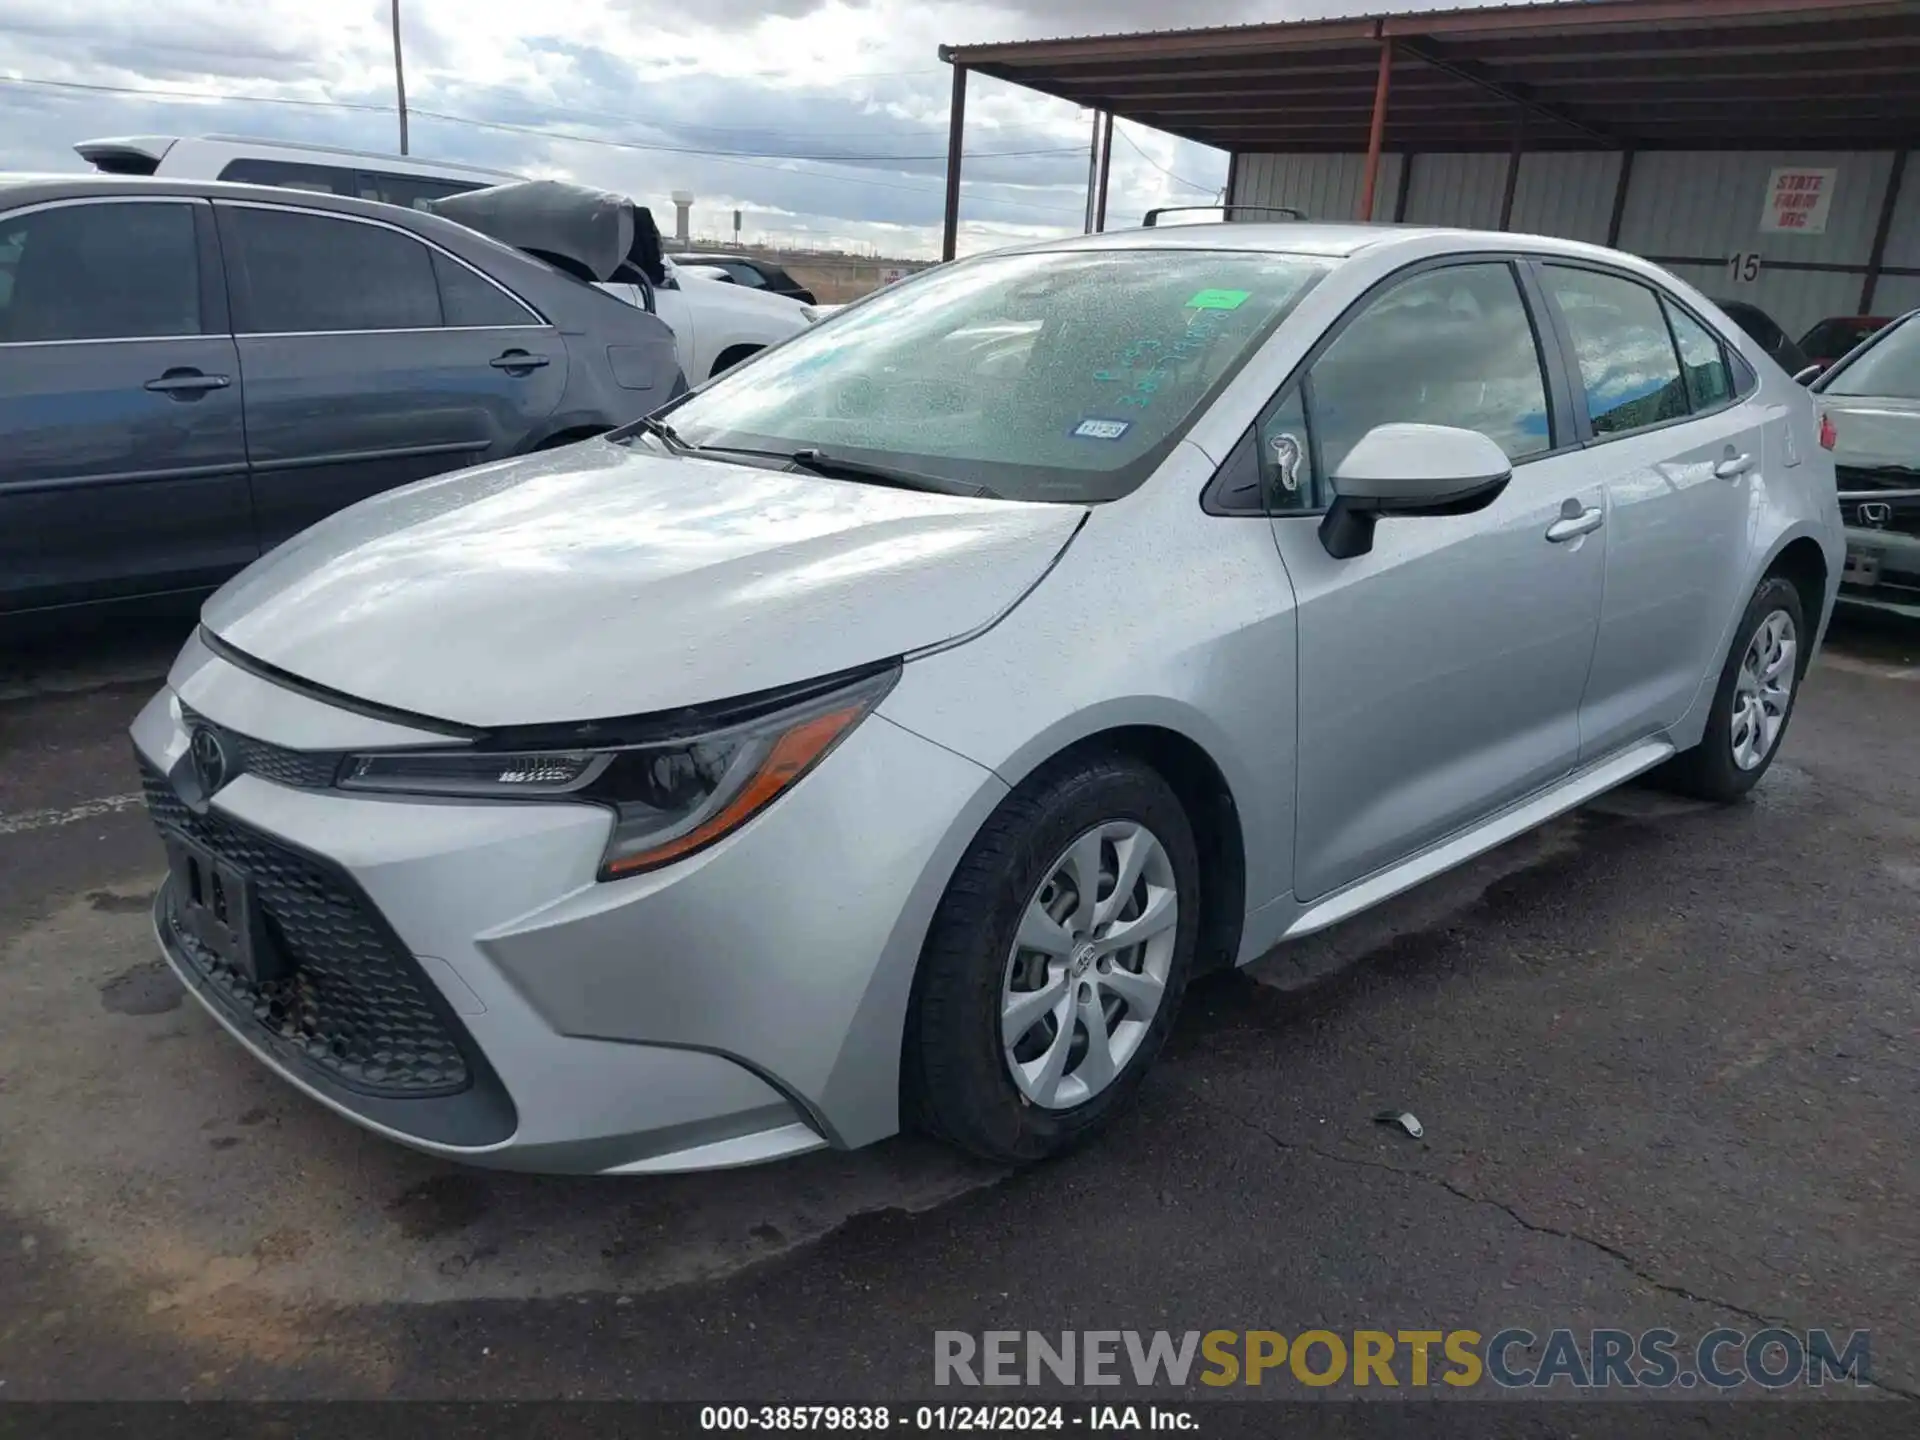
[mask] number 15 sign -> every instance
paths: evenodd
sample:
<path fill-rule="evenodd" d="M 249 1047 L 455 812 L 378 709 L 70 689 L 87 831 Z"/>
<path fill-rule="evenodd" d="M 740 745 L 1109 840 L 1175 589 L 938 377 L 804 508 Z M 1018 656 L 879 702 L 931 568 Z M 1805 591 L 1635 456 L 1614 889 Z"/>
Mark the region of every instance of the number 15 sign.
<path fill-rule="evenodd" d="M 1837 173 L 1836 169 L 1776 168 L 1771 173 L 1765 205 L 1759 229 L 1763 231 L 1820 234 L 1825 230 Z"/>

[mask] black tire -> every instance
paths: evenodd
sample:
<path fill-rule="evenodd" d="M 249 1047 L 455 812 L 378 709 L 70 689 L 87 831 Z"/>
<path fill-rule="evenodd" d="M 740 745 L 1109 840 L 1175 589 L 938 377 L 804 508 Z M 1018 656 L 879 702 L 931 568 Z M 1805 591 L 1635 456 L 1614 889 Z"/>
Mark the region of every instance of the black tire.
<path fill-rule="evenodd" d="M 904 1082 L 907 1113 L 924 1130 L 985 1158 L 1010 1163 L 1032 1162 L 1060 1153 L 1090 1134 L 1132 1098 L 1172 1027 L 1190 970 L 1200 924 L 1199 860 L 1189 819 L 1176 793 L 1154 769 L 1122 753 L 1099 752 L 1067 757 L 1032 776 L 1003 801 L 981 830 L 958 867 L 938 907 L 922 955 L 907 1025 Z M 1023 911 L 1057 858 L 1077 838 L 1104 822 L 1121 820 L 1144 824 L 1161 843 L 1171 867 L 1179 908 L 1165 991 L 1139 1046 L 1106 1088 L 1071 1109 L 1046 1109 L 1024 1098 L 1010 1076 L 1000 1040 L 1002 985 Z"/>
<path fill-rule="evenodd" d="M 1769 769 L 1785 738 L 1807 664 L 1811 642 L 1798 589 L 1786 578 L 1771 574 L 1757 588 L 1737 628 L 1721 674 L 1701 741 L 1689 750 L 1677 755 L 1656 773 L 1661 784 L 1680 793 L 1720 803 L 1731 803 L 1746 795 Z M 1768 616 L 1783 610 L 1792 621 L 1797 649 L 1793 687 L 1773 746 L 1753 769 L 1743 769 L 1735 763 L 1732 744 L 1736 690 L 1742 664 L 1755 634 Z"/>

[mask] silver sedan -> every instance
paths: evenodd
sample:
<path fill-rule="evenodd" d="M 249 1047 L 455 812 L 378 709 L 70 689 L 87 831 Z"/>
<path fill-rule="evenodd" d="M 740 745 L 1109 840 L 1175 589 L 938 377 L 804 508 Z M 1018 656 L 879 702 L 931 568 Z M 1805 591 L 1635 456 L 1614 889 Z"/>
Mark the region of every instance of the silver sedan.
<path fill-rule="evenodd" d="M 1001 1161 L 1044 1158 L 1092 1132 L 1139 1089 L 1196 973 L 1237 965 L 1364 909 L 1644 771 L 1701 796 L 1733 801 L 1766 773 L 1830 611 L 1845 554 L 1832 465 L 1809 397 L 1698 292 L 1649 264 L 1591 246 L 1505 234 L 1295 224 L 1194 226 L 1060 241 L 941 267 L 865 300 L 615 436 L 431 480 L 360 504 L 290 541 L 222 590 L 133 734 L 171 866 L 154 911 L 160 945 L 191 991 L 246 1048 L 316 1100 L 402 1143 L 477 1163 L 556 1171 L 651 1172 L 741 1164 L 923 1128 Z"/>

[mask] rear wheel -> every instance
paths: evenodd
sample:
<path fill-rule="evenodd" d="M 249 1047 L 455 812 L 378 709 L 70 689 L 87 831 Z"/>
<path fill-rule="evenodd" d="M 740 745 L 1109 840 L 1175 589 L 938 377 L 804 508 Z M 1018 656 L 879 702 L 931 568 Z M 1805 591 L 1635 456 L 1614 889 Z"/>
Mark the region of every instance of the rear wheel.
<path fill-rule="evenodd" d="M 924 1127 L 977 1154 L 1001 1161 L 1032 1161 L 1059 1152 L 1090 1133 L 1132 1097 L 1172 1025 L 1191 964 L 1198 927 L 1198 859 L 1189 821 L 1175 793 L 1154 770 L 1124 755 L 1081 756 L 1036 775 L 1009 797 L 977 836 L 939 907 L 922 958 L 908 1034 L 908 1096 Z"/>
<path fill-rule="evenodd" d="M 1705 731 L 1699 745 L 1677 757 L 1661 770 L 1660 778 L 1677 790 L 1705 799 L 1728 802 L 1746 795 L 1771 766 L 1789 721 L 1806 660 L 1806 622 L 1798 590 L 1789 580 L 1776 575 L 1762 581 L 1741 620 L 1716 690 Z"/>

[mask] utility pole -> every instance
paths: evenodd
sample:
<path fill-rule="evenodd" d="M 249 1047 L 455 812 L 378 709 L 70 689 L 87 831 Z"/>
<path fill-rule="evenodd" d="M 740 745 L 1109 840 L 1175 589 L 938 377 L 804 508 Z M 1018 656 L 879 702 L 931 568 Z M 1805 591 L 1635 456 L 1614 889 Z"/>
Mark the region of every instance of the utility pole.
<path fill-rule="evenodd" d="M 408 117 L 404 79 L 400 10 L 400 0 L 391 0 L 391 14 L 399 131 L 399 147 L 401 156 L 409 154 Z"/>

